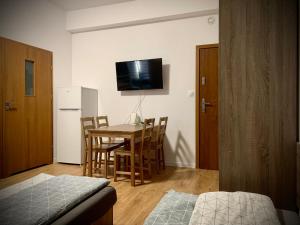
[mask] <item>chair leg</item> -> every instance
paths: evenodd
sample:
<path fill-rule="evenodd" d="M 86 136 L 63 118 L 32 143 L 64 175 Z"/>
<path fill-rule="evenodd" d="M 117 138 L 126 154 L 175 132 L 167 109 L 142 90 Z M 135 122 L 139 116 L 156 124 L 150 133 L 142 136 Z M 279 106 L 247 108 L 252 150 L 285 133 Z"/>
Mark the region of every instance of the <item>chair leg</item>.
<path fill-rule="evenodd" d="M 150 151 L 147 151 L 147 160 L 148 172 L 150 179 L 152 176 L 152 169 L 151 160 L 151 156 Z"/>
<path fill-rule="evenodd" d="M 124 168 L 125 171 L 130 171 L 130 162 L 129 164 L 130 160 L 128 159 L 131 159 L 127 156 L 125 156 L 124 159 L 124 166 L 125 170 Z"/>
<path fill-rule="evenodd" d="M 159 158 L 160 153 L 159 149 L 156 149 L 155 152 L 155 162 L 156 170 L 157 174 L 159 174 L 160 166 L 160 156 Z"/>
<path fill-rule="evenodd" d="M 107 156 L 108 158 L 108 153 L 106 152 L 104 152 L 104 177 L 107 178 L 108 165 Z"/>
<path fill-rule="evenodd" d="M 114 181 L 117 182 L 117 173 L 116 172 L 118 168 L 117 162 L 118 160 L 117 154 L 114 154 Z"/>
<path fill-rule="evenodd" d="M 86 172 L 87 158 L 87 151 L 85 151 L 84 156 L 83 170 L 83 176 L 86 176 Z"/>
<path fill-rule="evenodd" d="M 97 153 L 99 154 L 99 159 L 98 163 L 99 167 L 98 167 L 101 172 L 102 162 L 102 152 Z"/>
<path fill-rule="evenodd" d="M 144 171 L 143 166 L 143 156 L 141 153 L 139 156 L 139 162 L 140 170 L 140 174 L 141 184 L 144 184 L 144 176 L 143 169 Z M 132 166 L 134 166 L 133 164 Z"/>
<path fill-rule="evenodd" d="M 164 171 L 165 169 L 165 163 L 164 150 L 163 145 L 161 148 L 162 159 L 163 167 Z"/>
<path fill-rule="evenodd" d="M 93 167 L 93 171 L 96 172 L 97 164 L 98 159 L 97 161 L 98 158 L 98 152 L 95 152 L 94 157 Z"/>

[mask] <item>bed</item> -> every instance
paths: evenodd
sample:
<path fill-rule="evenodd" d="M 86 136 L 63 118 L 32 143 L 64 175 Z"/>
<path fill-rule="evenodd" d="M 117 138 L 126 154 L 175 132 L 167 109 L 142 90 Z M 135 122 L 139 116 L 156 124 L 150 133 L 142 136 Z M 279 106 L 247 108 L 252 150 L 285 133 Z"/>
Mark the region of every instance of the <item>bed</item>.
<path fill-rule="evenodd" d="M 0 224 L 100 224 L 113 224 L 113 206 L 117 199 L 115 189 L 108 185 L 109 181 L 105 179 L 101 178 L 80 177 L 76 176 L 64 175 L 55 177 L 47 174 L 41 174 L 27 180 L 4 189 L 0 190 Z"/>
<path fill-rule="evenodd" d="M 276 210 L 271 199 L 267 196 L 253 193 L 243 192 L 209 192 L 198 195 L 194 195 L 186 193 L 175 192 L 174 190 L 171 190 L 167 193 L 166 193 L 154 209 L 145 220 L 144 225 L 200 225 L 256 225 L 300 225 L 300 217 L 296 212 L 277 209 Z M 298 142 L 297 147 L 297 177 L 300 178 L 300 145 Z M 300 208 L 300 180 L 297 178 L 297 199 L 298 208 Z"/>

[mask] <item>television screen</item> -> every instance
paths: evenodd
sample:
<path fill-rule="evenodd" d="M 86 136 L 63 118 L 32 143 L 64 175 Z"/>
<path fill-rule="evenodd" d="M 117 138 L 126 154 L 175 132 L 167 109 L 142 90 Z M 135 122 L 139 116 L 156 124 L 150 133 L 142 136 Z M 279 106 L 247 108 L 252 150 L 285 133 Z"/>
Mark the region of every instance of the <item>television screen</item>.
<path fill-rule="evenodd" d="M 162 72 L 162 58 L 156 58 L 156 59 L 152 59 L 140 60 L 120 62 L 116 62 L 116 69 L 117 83 L 118 91 L 131 90 L 157 89 L 163 89 Z"/>

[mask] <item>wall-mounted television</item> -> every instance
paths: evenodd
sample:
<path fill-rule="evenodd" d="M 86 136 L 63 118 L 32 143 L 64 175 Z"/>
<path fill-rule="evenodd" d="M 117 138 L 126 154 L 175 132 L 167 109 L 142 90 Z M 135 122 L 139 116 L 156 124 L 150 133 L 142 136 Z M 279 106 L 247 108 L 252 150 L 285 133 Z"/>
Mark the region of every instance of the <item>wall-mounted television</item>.
<path fill-rule="evenodd" d="M 116 69 L 117 85 L 118 91 L 133 90 L 157 89 L 163 89 L 162 68 L 162 58 L 157 58 L 153 59 L 137 60 L 132 61 L 116 62 Z"/>

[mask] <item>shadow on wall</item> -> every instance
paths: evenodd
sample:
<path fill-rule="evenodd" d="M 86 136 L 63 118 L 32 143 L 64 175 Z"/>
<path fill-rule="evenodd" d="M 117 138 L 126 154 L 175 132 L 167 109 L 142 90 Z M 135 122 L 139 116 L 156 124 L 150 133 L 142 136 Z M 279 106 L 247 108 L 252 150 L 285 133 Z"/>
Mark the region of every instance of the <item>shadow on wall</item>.
<path fill-rule="evenodd" d="M 179 131 L 177 137 L 175 148 L 174 152 L 170 144 L 169 140 L 166 135 L 165 138 L 164 143 L 165 155 L 166 159 L 165 157 L 166 162 L 172 162 L 176 163 L 178 162 L 183 164 L 184 165 L 186 163 L 194 163 L 189 161 L 193 158 L 192 150 L 182 134 L 181 131 Z M 183 165 L 179 165 L 177 166 L 181 166 Z"/>
<path fill-rule="evenodd" d="M 132 96 L 149 95 L 168 95 L 169 93 L 169 88 L 170 70 L 170 66 L 169 64 L 165 64 L 162 66 L 163 74 L 163 89 L 142 90 L 135 90 L 125 91 L 121 91 L 121 96 Z"/>
<path fill-rule="evenodd" d="M 179 159 L 179 162 L 185 163 L 186 162 L 190 162 L 190 159 L 193 158 L 192 154 L 192 151 L 189 145 L 182 134 L 180 130 L 178 133 L 178 134 L 174 152 L 176 159 Z"/>

